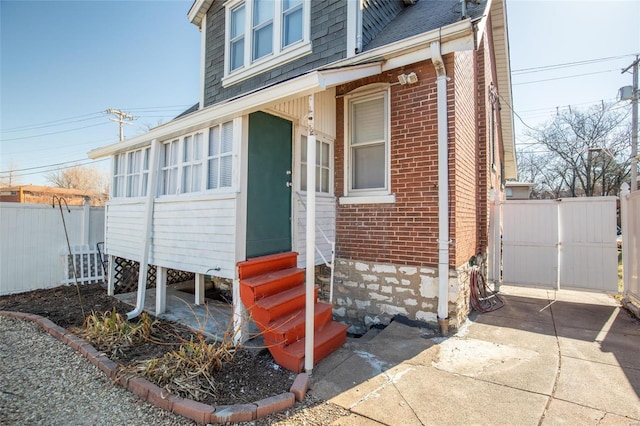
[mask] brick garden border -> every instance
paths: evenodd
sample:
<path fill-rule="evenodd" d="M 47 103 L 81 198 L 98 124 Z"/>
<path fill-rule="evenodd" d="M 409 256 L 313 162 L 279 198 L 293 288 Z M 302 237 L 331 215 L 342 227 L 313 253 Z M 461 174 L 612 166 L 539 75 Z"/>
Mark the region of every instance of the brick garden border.
<path fill-rule="evenodd" d="M 7 317 L 31 321 L 39 325 L 52 336 L 76 350 L 110 378 L 142 399 L 162 409 L 187 418 L 200 424 L 215 423 L 245 422 L 262 418 L 274 413 L 293 407 L 296 401 L 302 401 L 309 386 L 309 376 L 305 373 L 298 374 L 291 387 L 290 391 L 247 404 L 212 406 L 189 399 L 179 397 L 140 377 L 132 376 L 116 378 L 116 372 L 118 365 L 104 354 L 93 347 L 90 343 L 57 325 L 47 318 L 34 314 L 10 311 L 0 311 L 0 315 Z"/>

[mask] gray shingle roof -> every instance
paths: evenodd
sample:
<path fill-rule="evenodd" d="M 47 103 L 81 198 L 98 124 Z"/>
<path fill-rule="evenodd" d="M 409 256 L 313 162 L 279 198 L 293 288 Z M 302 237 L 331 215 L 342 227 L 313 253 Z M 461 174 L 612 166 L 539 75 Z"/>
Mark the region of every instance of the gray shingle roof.
<path fill-rule="evenodd" d="M 406 8 L 402 12 L 397 15 L 393 21 L 362 49 L 366 51 L 417 35 L 445 26 L 452 24 L 461 20 L 461 10 L 462 6 L 460 0 L 419 0 L 417 3 Z M 477 3 L 467 3 L 467 14 L 473 20 L 479 18 L 484 14 L 487 4 L 487 0 L 482 0 Z"/>

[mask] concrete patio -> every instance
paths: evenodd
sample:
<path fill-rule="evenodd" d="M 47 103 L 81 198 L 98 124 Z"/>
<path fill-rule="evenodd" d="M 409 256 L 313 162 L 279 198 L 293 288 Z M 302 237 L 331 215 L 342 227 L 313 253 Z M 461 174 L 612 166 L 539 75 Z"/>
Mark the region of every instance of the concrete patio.
<path fill-rule="evenodd" d="M 435 337 L 434 330 L 416 328 L 395 322 L 381 331 L 373 331 L 359 339 L 351 339 L 344 347 L 316 366 L 313 373 L 311 393 L 350 410 L 350 417 L 337 420 L 338 425 L 503 424 L 533 425 L 544 424 L 599 424 L 640 425 L 640 321 L 621 308 L 615 298 L 605 294 L 502 286 L 501 293 L 506 305 L 495 312 L 473 316 L 456 335 L 446 338 Z"/>

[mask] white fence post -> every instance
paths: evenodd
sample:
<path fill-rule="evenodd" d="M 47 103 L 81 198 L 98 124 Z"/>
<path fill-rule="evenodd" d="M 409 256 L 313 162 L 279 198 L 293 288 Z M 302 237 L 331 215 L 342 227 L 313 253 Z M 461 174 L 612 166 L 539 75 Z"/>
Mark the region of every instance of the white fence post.
<path fill-rule="evenodd" d="M 628 197 L 630 192 L 628 183 L 623 183 L 621 188 L 620 197 L 620 211 L 622 235 L 622 253 L 623 275 L 623 295 L 628 293 L 630 282 L 630 272 L 626 269 L 630 266 L 629 257 L 630 252 L 628 243 L 629 238 L 628 207 Z"/>

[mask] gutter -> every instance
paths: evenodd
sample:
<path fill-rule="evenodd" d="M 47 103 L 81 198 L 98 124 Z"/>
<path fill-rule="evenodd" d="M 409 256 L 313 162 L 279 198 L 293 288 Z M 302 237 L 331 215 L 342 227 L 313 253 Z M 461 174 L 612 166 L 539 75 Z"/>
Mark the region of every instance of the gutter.
<path fill-rule="evenodd" d="M 448 334 L 448 286 L 449 264 L 449 219 L 448 168 L 448 127 L 447 112 L 448 108 L 447 97 L 447 80 L 446 71 L 441 52 L 440 42 L 435 41 L 430 44 L 432 61 L 437 75 L 437 115 L 438 137 L 438 220 L 439 224 L 438 243 L 438 306 L 437 310 L 438 320 L 443 335 Z"/>

